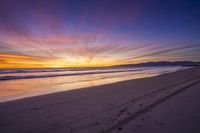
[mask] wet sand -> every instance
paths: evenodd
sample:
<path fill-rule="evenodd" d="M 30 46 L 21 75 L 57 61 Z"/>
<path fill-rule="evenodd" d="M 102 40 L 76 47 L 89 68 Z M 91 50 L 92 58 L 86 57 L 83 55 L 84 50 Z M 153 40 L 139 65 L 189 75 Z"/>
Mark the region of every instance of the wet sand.
<path fill-rule="evenodd" d="M 126 81 L 105 85 L 63 92 L 23 99 L 14 101 L 6 102 L 0 104 L 0 132 L 3 133 L 28 133 L 39 133 L 43 132 L 54 133 L 71 133 L 75 132 L 92 133 L 98 132 L 102 133 L 117 132 L 139 132 L 141 133 L 146 132 L 150 133 L 161 132 L 168 132 L 173 133 L 182 132 L 182 130 L 176 129 L 180 127 L 185 127 L 185 131 L 194 131 L 192 132 L 199 131 L 198 126 L 194 125 L 199 123 L 199 100 L 200 95 L 199 91 L 200 87 L 200 68 L 193 68 L 149 78 L 147 78 Z M 177 123 L 174 125 L 166 124 L 176 121 L 181 121 L 183 125 Z M 194 129 L 193 125 L 195 126 L 195 130 Z"/>

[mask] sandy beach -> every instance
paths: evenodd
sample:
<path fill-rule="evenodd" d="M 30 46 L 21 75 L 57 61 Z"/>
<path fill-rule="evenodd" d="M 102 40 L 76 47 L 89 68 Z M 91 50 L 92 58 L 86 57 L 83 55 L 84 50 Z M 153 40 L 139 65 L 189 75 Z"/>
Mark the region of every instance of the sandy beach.
<path fill-rule="evenodd" d="M 200 133 L 200 128 L 198 125 L 200 122 L 200 89 L 200 68 L 198 67 L 161 75 L 154 77 L 125 81 L 104 85 L 68 91 L 22 99 L 8 102 L 0 103 L 0 132 L 3 133 L 77 133 L 108 133 L 112 132 L 131 133 L 137 132 L 142 133 L 160 133 L 158 132 L 167 133 Z"/>

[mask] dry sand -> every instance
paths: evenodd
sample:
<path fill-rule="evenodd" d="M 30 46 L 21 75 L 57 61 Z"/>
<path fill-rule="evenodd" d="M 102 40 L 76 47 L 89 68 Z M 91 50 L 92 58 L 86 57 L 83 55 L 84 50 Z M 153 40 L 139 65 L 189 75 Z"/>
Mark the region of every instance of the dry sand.
<path fill-rule="evenodd" d="M 120 82 L 111 84 L 75 90 L 51 94 L 2 103 L 0 105 L 0 133 L 61 133 L 71 133 L 75 132 L 92 133 L 100 132 L 105 133 L 113 132 L 130 133 L 136 132 L 145 133 L 158 133 L 162 132 L 179 133 L 186 132 L 199 133 L 200 129 L 199 123 L 200 113 L 200 68 L 192 68 L 190 69 L 162 75 L 154 77 Z"/>
<path fill-rule="evenodd" d="M 197 85 L 192 86 L 188 89 L 177 94 L 177 95 L 170 98 L 162 103 L 161 103 L 154 108 L 153 108 L 139 117 L 135 118 L 135 119 L 130 121 L 117 129 L 116 129 L 112 132 L 119 133 L 134 133 L 132 132 L 139 133 L 200 133 L 200 84 L 195 84 Z"/>

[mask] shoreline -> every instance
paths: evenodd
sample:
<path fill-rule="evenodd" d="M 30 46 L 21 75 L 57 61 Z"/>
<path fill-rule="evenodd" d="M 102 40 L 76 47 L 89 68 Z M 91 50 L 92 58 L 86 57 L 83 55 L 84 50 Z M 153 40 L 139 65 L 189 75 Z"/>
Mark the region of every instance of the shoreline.
<path fill-rule="evenodd" d="M 126 123 L 133 120 L 128 120 L 137 114 L 142 115 L 139 113 L 146 108 L 150 107 L 159 101 L 164 102 L 160 99 L 168 99 L 169 96 L 173 97 L 180 92 L 185 90 L 183 88 L 190 88 L 190 85 L 198 84 L 199 86 L 200 68 L 196 67 L 171 73 L 163 74 L 158 76 L 146 78 L 136 79 L 92 87 L 82 89 L 59 92 L 38 96 L 0 103 L 0 131 L 9 132 L 15 131 L 24 132 L 73 132 L 111 132 L 118 128 L 120 123 Z"/>
<path fill-rule="evenodd" d="M 33 94 L 29 93 L 23 96 L 24 95 L 20 96 L 16 96 L 10 97 L 0 98 L 0 103 L 9 102 L 10 102 L 23 99 L 30 98 L 38 97 L 48 95 L 59 93 L 63 93 L 64 91 L 64 93 L 70 91 L 85 89 L 89 89 L 91 87 L 102 86 L 110 84 L 114 84 L 122 82 L 131 81 L 139 79 L 149 78 L 159 76 L 164 74 L 173 73 L 173 72 L 185 70 L 190 69 L 190 68 L 186 67 L 188 68 L 180 68 L 180 70 L 176 70 L 172 72 L 166 72 L 158 74 L 151 74 L 147 76 L 143 77 L 141 77 L 137 74 L 139 73 L 134 74 L 134 77 L 130 78 L 132 79 L 129 79 L 125 77 L 125 79 L 123 80 L 119 80 L 119 79 L 115 81 L 109 81 L 109 79 L 108 77 L 108 81 L 107 81 L 103 83 L 98 83 L 98 80 L 96 85 L 88 86 L 87 85 L 85 86 L 76 87 L 69 89 L 57 91 L 55 90 L 51 90 L 50 88 L 49 92 L 46 92 L 46 91 L 43 93 L 38 92 L 38 94 Z M 15 79 L 14 79 L 10 82 L 16 81 L 16 79 Z M 17 79 L 18 80 L 27 80 L 25 79 Z M 0 80 L 0 82 L 2 82 L 5 80 Z M 179 68 L 175 67 L 173 68 L 177 68 L 177 69 Z M 36 83 L 39 82 L 38 80 Z M 35 79 L 34 77 L 33 80 Z M 29 78 L 28 80 L 30 80 Z M 44 84 L 46 84 L 45 82 Z M 58 86 L 57 88 L 59 88 Z M 43 89 L 45 89 L 44 87 Z"/>

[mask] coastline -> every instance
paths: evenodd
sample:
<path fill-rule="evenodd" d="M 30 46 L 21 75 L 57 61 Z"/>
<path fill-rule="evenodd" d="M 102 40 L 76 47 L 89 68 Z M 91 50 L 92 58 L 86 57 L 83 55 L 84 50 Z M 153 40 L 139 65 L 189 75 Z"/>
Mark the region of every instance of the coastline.
<path fill-rule="evenodd" d="M 142 68 L 128 68 L 108 70 L 107 69 L 103 70 L 91 70 L 93 74 L 95 72 L 96 74 L 81 75 L 84 73 L 88 73 L 90 71 L 88 70 L 83 72 L 78 70 L 73 72 L 66 70 L 59 73 L 54 73 L 54 69 L 50 72 L 39 73 L 35 72 L 33 76 L 32 73 L 28 73 L 28 71 L 35 71 L 35 69 L 33 70 L 24 70 L 25 73 L 0 74 L 0 89 L 1 87 L 0 94 L 0 103 L 29 97 L 40 96 L 42 95 L 56 93 L 56 92 L 69 91 L 75 89 L 82 89 L 94 86 L 96 86 L 124 81 L 129 80 L 142 78 L 151 77 L 163 74 L 185 69 L 189 69 L 186 67 L 148 67 L 144 68 L 140 67 Z M 66 73 L 71 74 L 75 75 L 73 76 L 57 76 L 58 74 L 65 75 Z M 29 78 L 32 77 L 35 76 L 38 78 Z M 17 79 L 13 79 L 13 77 L 18 77 Z M 5 80 L 1 80 L 2 79 L 7 79 Z M 53 77 L 49 76 L 52 75 Z M 9 72 L 11 71 L 6 71 Z M 81 72 L 82 74 L 79 73 Z"/>
<path fill-rule="evenodd" d="M 146 78 L 124 81 L 81 89 L 62 92 L 27 98 L 0 103 L 0 132 L 19 132 L 23 133 L 28 132 L 32 133 L 39 132 L 50 132 L 54 133 L 67 132 L 86 132 L 84 133 L 93 132 L 113 132 L 143 114 L 172 97 L 175 97 L 179 93 L 195 85 L 200 86 L 200 68 L 196 67 L 171 73 L 163 74 L 158 76 Z"/>

